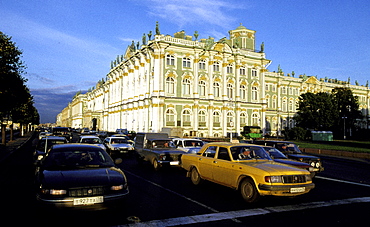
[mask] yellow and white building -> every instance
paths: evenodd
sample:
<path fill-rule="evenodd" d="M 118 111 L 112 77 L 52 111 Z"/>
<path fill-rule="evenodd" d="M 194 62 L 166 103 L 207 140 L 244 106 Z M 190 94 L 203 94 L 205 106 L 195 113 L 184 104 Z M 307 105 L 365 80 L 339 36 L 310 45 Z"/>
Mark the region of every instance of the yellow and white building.
<path fill-rule="evenodd" d="M 229 31 L 229 37 L 216 41 L 212 38 L 197 40 L 198 33 L 193 34 L 196 38 L 186 35 L 184 31 L 178 32 L 173 36 L 160 34 L 158 28 L 152 40 L 147 41 L 144 33 L 142 45 L 132 45 L 128 47 L 125 54 L 117 57 L 105 79 L 97 83 L 96 87 L 84 94 L 77 94 L 68 105 L 57 117 L 57 124 L 77 128 L 87 127 L 107 131 L 114 131 L 119 128 L 143 132 L 160 131 L 164 128 L 172 128 L 181 129 L 183 135 L 193 136 L 216 137 L 225 136 L 230 132 L 242 132 L 244 126 L 260 126 L 264 132 L 273 135 L 279 134 L 283 128 L 294 126 L 293 116 L 296 112 L 296 105 L 301 94 L 308 92 L 330 92 L 333 88 L 342 86 L 351 88 L 354 94 L 359 97 L 360 107 L 366 119 L 363 124 L 367 126 L 369 116 L 370 92 L 368 86 L 351 85 L 347 82 L 324 78 L 320 79 L 303 75 L 295 77 L 294 73 L 286 74 L 279 68 L 278 72 L 270 72 L 267 68 L 271 62 L 265 55 L 263 42 L 260 46 L 260 50 L 256 50 L 255 36 L 256 32 L 241 25 L 235 29 Z"/>

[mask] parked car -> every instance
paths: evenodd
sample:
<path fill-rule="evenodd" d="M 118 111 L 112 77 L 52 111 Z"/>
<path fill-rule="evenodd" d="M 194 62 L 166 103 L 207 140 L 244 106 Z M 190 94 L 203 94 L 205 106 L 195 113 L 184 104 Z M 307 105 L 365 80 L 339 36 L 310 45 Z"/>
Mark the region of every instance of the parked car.
<path fill-rule="evenodd" d="M 137 157 L 138 162 L 141 163 L 144 161 L 150 162 L 155 170 L 159 170 L 163 166 L 175 166 L 179 167 L 181 163 L 181 155 L 185 153 L 183 150 L 177 149 L 172 140 L 169 138 L 167 133 L 137 133 L 135 143 L 135 149 Z"/>
<path fill-rule="evenodd" d="M 106 150 L 106 146 L 103 143 L 101 139 L 97 136 L 92 136 L 92 135 L 90 136 L 81 136 L 78 141 L 78 143 L 93 144 L 100 147 L 105 150 Z"/>
<path fill-rule="evenodd" d="M 129 193 L 126 177 L 122 170 L 116 167 L 110 156 L 101 148 L 93 145 L 81 144 L 65 144 L 61 145 L 56 145 L 51 148 L 44 160 L 39 161 L 37 165 L 38 169 L 35 176 L 36 190 L 36 198 L 41 204 L 57 207 L 91 208 L 98 209 L 106 208 L 113 203 L 118 202 L 125 198 Z"/>
<path fill-rule="evenodd" d="M 314 167 L 307 163 L 293 160 L 292 159 L 288 159 L 284 154 L 274 147 L 264 146 L 263 147 L 265 150 L 275 162 L 284 163 L 282 164 L 292 165 L 298 168 L 301 168 L 306 170 L 310 172 L 311 173 L 311 177 L 312 179 L 315 175 Z"/>
<path fill-rule="evenodd" d="M 200 184 L 203 180 L 207 180 L 239 190 L 243 199 L 249 203 L 257 201 L 260 196 L 265 196 L 269 195 L 278 196 L 287 196 L 291 197 L 307 193 L 315 186 L 308 171 L 272 161 L 268 153 L 260 146 L 241 143 L 218 142 L 205 144 L 197 154 L 184 154 L 181 159 L 183 168 L 187 171 L 187 175 L 195 185 Z"/>
<path fill-rule="evenodd" d="M 107 150 L 110 154 L 112 156 L 122 154 L 129 154 L 129 153 L 134 151 L 134 147 L 133 142 L 128 140 L 124 137 L 118 137 L 114 136 L 116 137 L 109 137 L 105 138 L 104 143 L 104 144 L 107 148 Z"/>
<path fill-rule="evenodd" d="M 42 138 L 38 141 L 38 142 L 35 149 L 34 156 L 34 160 L 40 160 L 44 158 L 47 152 L 51 147 L 52 146 L 58 144 L 63 144 L 68 143 L 68 141 L 65 137 L 53 136 L 47 136 Z"/>
<path fill-rule="evenodd" d="M 261 145 L 274 147 L 280 151 L 290 159 L 307 163 L 313 167 L 314 168 L 314 172 L 316 173 L 324 171 L 324 167 L 323 166 L 320 158 L 315 156 L 305 154 L 299 149 L 297 145 L 292 142 L 286 141 L 275 141 L 261 140 L 257 140 L 253 143 Z"/>
<path fill-rule="evenodd" d="M 184 151 L 188 153 L 197 153 L 205 143 L 201 140 L 188 138 L 173 138 L 172 140 L 177 148 Z"/>

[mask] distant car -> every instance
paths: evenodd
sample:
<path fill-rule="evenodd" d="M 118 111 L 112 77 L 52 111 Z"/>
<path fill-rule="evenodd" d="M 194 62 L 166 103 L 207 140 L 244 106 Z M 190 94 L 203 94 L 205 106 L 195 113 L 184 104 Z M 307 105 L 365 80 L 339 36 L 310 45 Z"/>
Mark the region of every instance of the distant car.
<path fill-rule="evenodd" d="M 70 142 L 72 139 L 72 134 L 70 128 L 66 127 L 55 127 L 53 128 L 52 129 L 52 135 L 55 136 L 60 136 L 64 137 Z"/>
<path fill-rule="evenodd" d="M 49 132 L 40 132 L 39 135 L 39 140 L 40 140 L 45 137 L 47 136 L 51 136 L 53 134 Z"/>
<path fill-rule="evenodd" d="M 177 148 L 184 151 L 188 153 L 197 153 L 205 143 L 201 140 L 188 138 L 176 138 L 172 139 L 174 143 Z"/>
<path fill-rule="evenodd" d="M 273 147 L 263 146 L 263 147 L 265 150 L 271 157 L 275 162 L 284 163 L 282 164 L 292 165 L 296 167 L 304 169 L 310 172 L 312 179 L 315 175 L 315 172 L 313 167 L 309 164 L 304 162 L 297 161 L 290 159 L 289 159 L 281 152 L 277 149 Z"/>
<path fill-rule="evenodd" d="M 38 170 L 35 176 L 36 190 L 36 198 L 40 203 L 57 207 L 91 208 L 98 209 L 108 208 L 110 204 L 121 201 L 129 194 L 129 191 L 126 177 L 122 170 L 116 167 L 110 156 L 101 148 L 93 145 L 81 144 L 66 144 L 53 146 L 43 161 L 38 162 Z"/>
<path fill-rule="evenodd" d="M 108 137 L 104 139 L 104 144 L 107 148 L 107 150 L 110 154 L 111 155 L 128 154 L 134 152 L 134 147 L 133 142 L 129 140 L 124 137 Z"/>
<path fill-rule="evenodd" d="M 37 144 L 36 147 L 35 151 L 33 155 L 35 160 L 40 160 L 44 158 L 47 152 L 51 147 L 52 146 L 58 144 L 63 144 L 68 143 L 68 141 L 65 137 L 53 136 L 47 136 L 40 139 Z"/>
<path fill-rule="evenodd" d="M 78 141 L 78 143 L 93 144 L 98 146 L 105 150 L 106 150 L 106 148 L 101 139 L 97 136 L 92 136 L 93 135 L 89 136 L 81 136 Z"/>
<path fill-rule="evenodd" d="M 314 168 L 314 172 L 316 173 L 324 171 L 324 167 L 323 166 L 320 158 L 312 155 L 305 154 L 299 149 L 297 145 L 292 142 L 286 141 L 277 141 L 261 140 L 257 140 L 253 143 L 260 145 L 269 146 L 274 147 L 280 151 L 290 159 L 307 163 L 313 167 Z"/>
<path fill-rule="evenodd" d="M 214 142 L 205 144 L 197 154 L 183 154 L 181 160 L 183 168 L 188 172 L 187 175 L 196 186 L 204 180 L 208 180 L 240 191 L 242 197 L 246 202 L 251 203 L 256 202 L 260 196 L 265 196 L 269 195 L 276 196 L 287 196 L 291 197 L 307 193 L 315 186 L 308 171 L 272 161 L 268 153 L 260 146 L 241 143 Z"/>

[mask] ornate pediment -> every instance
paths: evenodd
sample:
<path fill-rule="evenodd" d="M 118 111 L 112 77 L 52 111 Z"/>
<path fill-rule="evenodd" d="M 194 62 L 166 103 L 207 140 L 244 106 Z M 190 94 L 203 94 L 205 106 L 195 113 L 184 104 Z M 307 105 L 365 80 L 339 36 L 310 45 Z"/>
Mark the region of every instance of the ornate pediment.
<path fill-rule="evenodd" d="M 306 83 L 319 85 L 320 83 L 320 82 L 316 77 L 312 76 L 308 78 L 305 82 Z"/>

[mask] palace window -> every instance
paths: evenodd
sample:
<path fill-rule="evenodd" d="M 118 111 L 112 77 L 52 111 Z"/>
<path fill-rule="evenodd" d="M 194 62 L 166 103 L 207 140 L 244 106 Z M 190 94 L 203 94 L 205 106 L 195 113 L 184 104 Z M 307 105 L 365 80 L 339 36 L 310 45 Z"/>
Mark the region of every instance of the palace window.
<path fill-rule="evenodd" d="M 187 57 L 183 58 L 183 68 L 190 68 L 191 66 L 191 59 L 189 58 L 185 58 Z"/>
<path fill-rule="evenodd" d="M 198 92 L 200 96 L 205 96 L 206 94 L 206 82 L 201 80 L 200 82 L 199 80 L 198 88 Z"/>
<path fill-rule="evenodd" d="M 233 85 L 229 83 L 228 85 L 227 83 L 227 96 L 229 99 L 233 99 Z"/>
<path fill-rule="evenodd" d="M 252 69 L 251 74 L 252 72 L 252 77 L 257 77 L 258 76 L 257 71 L 256 69 Z"/>
<path fill-rule="evenodd" d="M 166 80 L 166 93 L 170 94 L 174 94 L 175 92 L 175 79 L 172 77 L 167 77 Z"/>
<path fill-rule="evenodd" d="M 220 127 L 220 113 L 218 111 L 214 111 L 216 112 L 213 112 L 213 127 Z"/>
<path fill-rule="evenodd" d="M 234 127 L 235 123 L 234 120 L 234 116 L 232 112 L 228 112 L 227 115 L 227 127 Z"/>
<path fill-rule="evenodd" d="M 200 110 L 198 113 L 198 123 L 199 127 L 206 127 L 206 114 L 204 110 Z"/>
<path fill-rule="evenodd" d="M 176 65 L 175 64 L 175 57 L 172 55 L 167 55 L 166 58 L 166 64 L 172 66 Z"/>
<path fill-rule="evenodd" d="M 189 79 L 183 79 L 182 84 L 183 95 L 190 95 L 191 89 L 190 91 L 191 87 L 191 83 Z"/>
<path fill-rule="evenodd" d="M 173 109 L 168 109 L 166 112 L 166 126 L 175 126 L 175 113 Z"/>
<path fill-rule="evenodd" d="M 205 70 L 206 68 L 206 64 L 205 60 L 200 60 L 198 64 L 200 70 Z"/>
<path fill-rule="evenodd" d="M 240 99 L 242 100 L 246 100 L 247 96 L 247 87 L 244 85 L 240 85 Z"/>
<path fill-rule="evenodd" d="M 213 65 L 213 71 L 215 72 L 219 72 L 220 70 L 220 66 L 219 62 L 215 62 Z"/>
<path fill-rule="evenodd" d="M 240 126 L 243 126 L 247 125 L 247 114 L 243 112 L 241 113 L 240 114 Z"/>
<path fill-rule="evenodd" d="M 258 90 L 257 86 L 253 86 L 252 89 L 252 101 L 258 101 Z"/>
<path fill-rule="evenodd" d="M 259 124 L 259 117 L 258 113 L 253 113 L 252 116 L 252 125 L 254 126 L 258 126 Z"/>
<path fill-rule="evenodd" d="M 233 67 L 230 63 L 229 66 L 228 64 L 226 68 L 227 72 L 228 73 L 233 73 Z"/>
<path fill-rule="evenodd" d="M 214 82 L 216 83 L 213 83 L 213 89 L 214 97 L 220 97 L 220 84 L 218 82 Z"/>
<path fill-rule="evenodd" d="M 240 69 L 240 75 L 246 75 L 246 72 L 245 67 L 240 67 L 239 71 Z"/>
<path fill-rule="evenodd" d="M 191 115 L 189 110 L 184 110 L 182 113 L 182 126 L 186 127 L 190 127 L 191 125 Z"/>

